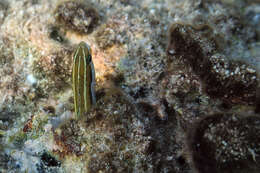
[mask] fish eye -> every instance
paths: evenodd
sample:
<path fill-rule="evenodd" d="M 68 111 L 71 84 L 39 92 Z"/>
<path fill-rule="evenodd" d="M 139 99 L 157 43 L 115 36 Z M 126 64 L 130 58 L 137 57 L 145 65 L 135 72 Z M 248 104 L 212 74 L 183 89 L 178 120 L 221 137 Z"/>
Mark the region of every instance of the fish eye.
<path fill-rule="evenodd" d="M 87 63 L 91 63 L 92 59 L 92 57 L 93 56 L 89 55 L 87 57 Z"/>

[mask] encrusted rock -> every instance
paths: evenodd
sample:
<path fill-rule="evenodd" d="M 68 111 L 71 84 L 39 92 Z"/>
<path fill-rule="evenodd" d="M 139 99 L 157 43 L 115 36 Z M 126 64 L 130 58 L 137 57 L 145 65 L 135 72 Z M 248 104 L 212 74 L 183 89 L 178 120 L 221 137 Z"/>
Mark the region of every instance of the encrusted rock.
<path fill-rule="evenodd" d="M 189 64 L 193 71 L 199 76 L 203 83 L 204 91 L 213 98 L 220 98 L 226 102 L 233 103 L 237 103 L 254 104 L 255 102 L 257 83 L 258 85 L 256 70 L 252 67 L 246 64 L 239 61 L 233 61 L 229 60 L 223 55 L 217 53 L 217 46 L 219 43 L 210 36 L 203 37 L 202 33 L 205 34 L 204 30 L 208 30 L 208 35 L 211 30 L 207 25 L 196 28 L 186 24 L 172 24 L 170 31 L 170 38 L 168 47 L 167 51 L 169 56 L 175 56 L 183 59 L 185 63 Z"/>
<path fill-rule="evenodd" d="M 67 28 L 82 33 L 91 33 L 98 23 L 99 21 L 99 15 L 96 9 L 89 5 L 82 3 L 74 1 L 67 1 L 69 2 L 64 2 L 58 6 L 55 12 L 55 15 L 58 22 L 63 25 Z"/>
<path fill-rule="evenodd" d="M 62 150 L 60 151 L 55 151 L 57 152 L 61 154 L 59 155 L 75 154 L 78 156 L 83 154 L 84 153 L 82 149 L 81 151 L 81 142 L 83 133 L 80 129 L 76 122 L 76 121 L 71 120 L 69 124 L 66 124 L 61 127 L 61 132 L 59 133 L 55 132 L 54 134 L 54 138 L 57 145 L 61 146 Z"/>
<path fill-rule="evenodd" d="M 72 59 L 71 57 L 72 53 L 72 49 L 68 48 L 65 48 L 52 53 L 46 56 L 45 55 L 38 58 L 35 58 L 32 63 L 32 67 L 34 74 L 35 72 L 36 77 L 40 79 L 40 86 L 44 87 L 45 93 L 49 91 L 54 88 L 59 89 L 63 88 L 67 83 L 68 85 L 71 74 L 71 63 Z M 44 82 L 48 82 L 45 85 Z"/>

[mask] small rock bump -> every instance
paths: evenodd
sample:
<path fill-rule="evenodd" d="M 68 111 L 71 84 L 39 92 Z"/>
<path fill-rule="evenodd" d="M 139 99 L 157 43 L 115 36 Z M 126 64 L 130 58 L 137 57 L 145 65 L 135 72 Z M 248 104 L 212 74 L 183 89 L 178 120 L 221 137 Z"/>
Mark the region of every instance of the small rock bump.
<path fill-rule="evenodd" d="M 35 86 L 37 83 L 37 79 L 31 74 L 29 74 L 26 78 L 27 83 L 31 85 L 31 86 Z"/>
<path fill-rule="evenodd" d="M 65 41 L 61 33 L 60 32 L 59 28 L 55 27 L 52 27 L 49 32 L 50 32 L 49 35 L 50 38 L 58 42 L 63 43 Z"/>
<path fill-rule="evenodd" d="M 49 167 L 59 167 L 60 166 L 60 162 L 55 159 L 54 157 L 49 154 L 45 152 L 41 155 L 41 160 L 44 164 L 45 165 Z"/>

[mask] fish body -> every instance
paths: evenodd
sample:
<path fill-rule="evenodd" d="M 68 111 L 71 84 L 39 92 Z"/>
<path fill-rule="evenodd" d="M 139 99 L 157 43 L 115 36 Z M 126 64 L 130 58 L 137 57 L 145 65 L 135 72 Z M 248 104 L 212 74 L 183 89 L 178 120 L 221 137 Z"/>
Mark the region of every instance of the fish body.
<path fill-rule="evenodd" d="M 74 97 L 74 102 L 75 110 L 77 117 L 77 118 L 81 117 L 84 113 L 89 111 L 93 105 L 95 105 L 96 101 L 95 92 L 95 72 L 94 65 L 92 60 L 91 49 L 89 45 L 84 42 L 80 42 L 73 55 L 73 60 L 72 77 L 72 81 Z"/>

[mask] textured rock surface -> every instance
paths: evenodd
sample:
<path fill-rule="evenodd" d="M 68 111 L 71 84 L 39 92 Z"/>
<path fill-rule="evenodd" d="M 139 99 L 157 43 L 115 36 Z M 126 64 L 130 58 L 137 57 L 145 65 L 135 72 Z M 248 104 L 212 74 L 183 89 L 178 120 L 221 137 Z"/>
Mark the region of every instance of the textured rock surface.
<path fill-rule="evenodd" d="M 258 172 L 260 168 L 258 163 L 259 161 L 259 138 L 255 137 L 260 135 L 259 126 L 260 121 L 259 116 L 246 115 L 224 114 L 215 114 L 204 119 L 198 122 L 197 126 L 189 137 L 190 141 L 190 148 L 193 153 L 193 157 L 195 166 L 199 172 L 244 172 Z"/>
<path fill-rule="evenodd" d="M 244 1 L 223 0 L 219 1 L 167 0 L 89 0 L 85 1 L 67 0 L 1 0 L 0 5 L 0 172 L 92 172 L 163 172 L 186 173 L 211 171 L 216 173 L 247 172 L 259 172 L 259 123 L 260 87 L 259 83 L 260 61 L 260 40 L 259 23 L 260 5 L 258 0 Z M 80 120 L 75 120 L 71 83 L 72 53 L 75 47 L 81 40 L 91 45 L 96 74 L 97 105 Z"/>

